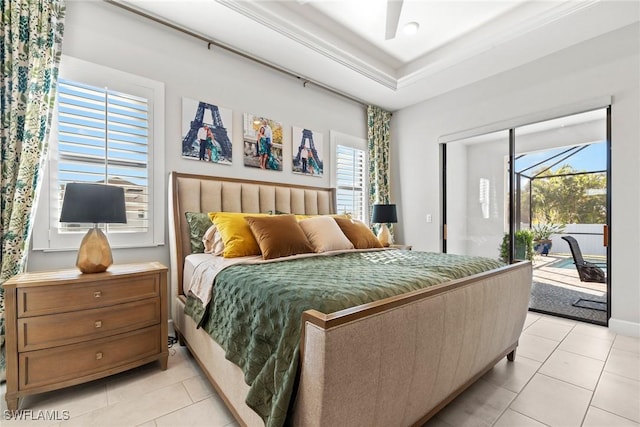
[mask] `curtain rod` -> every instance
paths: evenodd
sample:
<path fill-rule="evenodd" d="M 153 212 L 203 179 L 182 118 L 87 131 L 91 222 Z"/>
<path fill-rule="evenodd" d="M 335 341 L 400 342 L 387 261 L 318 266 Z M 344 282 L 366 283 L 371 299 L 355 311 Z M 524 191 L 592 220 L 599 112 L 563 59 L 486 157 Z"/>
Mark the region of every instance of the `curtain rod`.
<path fill-rule="evenodd" d="M 366 108 L 369 104 L 367 102 L 351 96 L 318 82 L 308 78 L 299 75 L 285 68 L 277 66 L 271 63 L 232 47 L 224 43 L 214 40 L 158 17 L 131 6 L 126 5 L 117 0 L 103 0 L 104 2 L 120 8 L 190 36 L 207 43 L 207 49 L 210 51 L 212 46 L 220 48 L 246 59 L 299 80 L 303 80 L 303 88 L 310 84 L 360 105 Z"/>

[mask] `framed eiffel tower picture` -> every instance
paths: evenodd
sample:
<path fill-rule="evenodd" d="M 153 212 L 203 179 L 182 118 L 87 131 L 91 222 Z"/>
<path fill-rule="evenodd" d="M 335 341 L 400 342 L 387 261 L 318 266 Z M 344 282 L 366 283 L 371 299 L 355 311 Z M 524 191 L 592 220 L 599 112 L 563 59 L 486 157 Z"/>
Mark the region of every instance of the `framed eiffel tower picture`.
<path fill-rule="evenodd" d="M 232 165 L 232 131 L 227 127 L 232 125 L 232 110 L 202 101 L 198 101 L 183 97 L 182 116 L 182 158 L 212 163 Z"/>
<path fill-rule="evenodd" d="M 324 145 L 322 133 L 308 129 L 293 126 L 292 129 L 292 169 L 293 173 L 302 174 L 311 176 L 322 177 L 325 166 L 325 161 L 323 151 Z"/>

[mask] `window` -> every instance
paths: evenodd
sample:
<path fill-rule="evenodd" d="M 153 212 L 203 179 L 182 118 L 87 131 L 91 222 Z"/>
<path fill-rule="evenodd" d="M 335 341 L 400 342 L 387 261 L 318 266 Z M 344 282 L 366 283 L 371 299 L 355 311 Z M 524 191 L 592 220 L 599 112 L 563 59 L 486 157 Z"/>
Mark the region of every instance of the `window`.
<path fill-rule="evenodd" d="M 66 184 L 70 182 L 103 183 L 124 187 L 127 215 L 127 224 L 107 224 L 107 230 L 112 231 L 148 232 L 148 150 L 148 99 L 118 92 L 103 88 L 95 87 L 59 78 L 57 98 L 57 125 L 58 161 L 56 190 L 59 192 L 57 209 L 60 209 Z M 60 232 L 86 231 L 92 224 L 65 224 L 60 225 Z"/>
<path fill-rule="evenodd" d="M 361 220 L 366 221 L 367 204 L 365 154 L 365 141 L 363 140 L 332 132 L 332 143 L 333 147 L 335 170 L 334 184 L 336 191 L 337 213 L 350 213 L 352 217 Z"/>
<path fill-rule="evenodd" d="M 164 89 L 161 83 L 68 57 L 63 57 L 57 89 L 56 103 L 50 139 L 47 181 L 43 187 L 37 215 L 41 218 L 48 215 L 47 221 L 36 221 L 36 230 L 39 223 L 45 223 L 49 233 L 34 232 L 34 249 L 77 249 L 80 240 L 92 224 L 61 224 L 58 220 L 66 184 L 70 182 L 103 183 L 124 187 L 127 216 L 127 224 L 101 224 L 113 247 L 130 247 L 149 246 L 163 243 L 164 227 L 163 131 L 162 126 Z"/>

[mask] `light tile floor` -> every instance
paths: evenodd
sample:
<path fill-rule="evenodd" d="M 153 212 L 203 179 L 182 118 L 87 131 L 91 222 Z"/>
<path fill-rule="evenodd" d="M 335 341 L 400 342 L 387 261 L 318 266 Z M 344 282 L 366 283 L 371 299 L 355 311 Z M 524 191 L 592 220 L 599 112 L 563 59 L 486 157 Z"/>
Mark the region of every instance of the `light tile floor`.
<path fill-rule="evenodd" d="M 426 427 L 494 426 L 498 427 L 557 426 L 613 427 L 632 426 L 640 427 L 640 339 L 618 335 L 602 327 L 529 312 L 514 364 L 503 360 L 427 423 Z M 67 410 L 71 419 L 60 422 L 7 420 L 3 384 L 0 389 L 2 396 L 2 426 L 145 426 L 208 426 L 212 427 L 237 426 L 235 421 L 186 349 L 176 345 L 170 349 L 169 369 L 160 372 L 157 364 L 152 364 L 104 379 L 62 390 L 26 397 L 22 406 L 31 410 L 35 416 L 40 411 L 62 417 Z"/>

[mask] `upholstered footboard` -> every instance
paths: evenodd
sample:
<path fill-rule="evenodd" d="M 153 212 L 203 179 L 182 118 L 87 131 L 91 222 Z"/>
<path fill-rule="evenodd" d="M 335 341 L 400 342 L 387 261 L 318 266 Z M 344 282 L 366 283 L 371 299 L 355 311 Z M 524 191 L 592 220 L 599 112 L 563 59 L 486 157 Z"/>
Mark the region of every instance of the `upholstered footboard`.
<path fill-rule="evenodd" d="M 329 315 L 313 311 L 305 312 L 300 384 L 296 400 L 293 424 L 297 426 L 321 426 L 338 425 L 361 426 L 405 426 L 422 424 L 508 354 L 512 357 L 526 317 L 531 283 L 531 264 L 527 262 L 514 265 L 368 305 L 364 308 L 347 310 Z"/>

